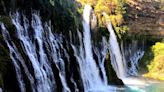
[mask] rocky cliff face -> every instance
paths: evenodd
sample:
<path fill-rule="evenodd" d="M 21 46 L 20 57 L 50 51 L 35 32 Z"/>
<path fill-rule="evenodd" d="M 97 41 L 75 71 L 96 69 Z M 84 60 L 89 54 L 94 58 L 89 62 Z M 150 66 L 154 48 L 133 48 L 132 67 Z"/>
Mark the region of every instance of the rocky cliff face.
<path fill-rule="evenodd" d="M 128 16 L 125 20 L 129 22 L 127 23 L 129 27 L 130 28 L 129 33 L 133 34 L 137 34 L 149 36 L 157 37 L 161 38 L 164 37 L 164 11 L 163 9 L 164 5 L 164 1 L 156 0 L 126 0 L 128 1 L 127 4 L 128 5 L 127 12 Z"/>

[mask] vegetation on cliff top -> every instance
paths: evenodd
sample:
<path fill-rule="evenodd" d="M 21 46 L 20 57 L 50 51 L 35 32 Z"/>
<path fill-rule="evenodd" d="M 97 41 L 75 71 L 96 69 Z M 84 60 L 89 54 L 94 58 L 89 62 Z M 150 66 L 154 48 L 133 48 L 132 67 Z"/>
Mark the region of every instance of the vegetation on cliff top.
<path fill-rule="evenodd" d="M 82 10 L 85 4 L 90 4 L 93 8 L 98 20 L 98 26 L 101 27 L 105 27 L 107 21 L 111 21 L 116 31 L 117 32 L 121 33 L 126 31 L 124 30 L 128 30 L 128 27 L 124 25 L 123 26 L 124 20 L 124 16 L 126 12 L 126 6 L 125 8 L 126 3 L 125 2 L 127 1 L 123 0 L 76 0 L 81 3 L 82 7 L 79 9 L 81 13 L 82 11 Z M 104 16 L 104 12 L 105 14 L 107 16 Z"/>
<path fill-rule="evenodd" d="M 153 78 L 155 79 L 164 80 L 164 43 L 160 42 L 158 42 L 150 48 L 145 54 L 142 60 L 142 63 L 146 63 L 144 64 L 148 66 L 147 67 L 148 70 L 146 74 L 143 75 L 146 77 Z"/>

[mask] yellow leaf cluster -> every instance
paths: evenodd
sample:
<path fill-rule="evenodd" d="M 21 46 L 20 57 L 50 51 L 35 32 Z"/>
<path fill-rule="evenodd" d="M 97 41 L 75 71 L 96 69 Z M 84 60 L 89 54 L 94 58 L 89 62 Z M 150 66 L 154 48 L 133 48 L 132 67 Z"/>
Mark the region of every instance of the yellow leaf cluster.
<path fill-rule="evenodd" d="M 153 47 L 152 45 L 152 52 L 154 56 L 153 60 L 152 60 L 150 65 L 148 65 L 148 70 L 149 72 L 143 76 L 145 76 L 150 77 L 156 79 L 164 80 L 164 43 L 157 42 Z"/>
<path fill-rule="evenodd" d="M 92 7 L 93 5 L 93 7 L 98 19 L 99 26 L 103 26 L 106 21 L 108 21 L 109 18 L 110 20 L 114 26 L 118 26 L 122 24 L 123 20 L 123 16 L 122 12 L 124 11 L 123 5 L 123 1 L 121 0 L 76 0 L 81 3 L 83 7 L 85 4 L 90 4 Z M 108 16 L 109 17 L 108 19 L 104 19 L 103 15 L 104 11 Z M 106 16 L 105 18 L 107 18 Z"/>

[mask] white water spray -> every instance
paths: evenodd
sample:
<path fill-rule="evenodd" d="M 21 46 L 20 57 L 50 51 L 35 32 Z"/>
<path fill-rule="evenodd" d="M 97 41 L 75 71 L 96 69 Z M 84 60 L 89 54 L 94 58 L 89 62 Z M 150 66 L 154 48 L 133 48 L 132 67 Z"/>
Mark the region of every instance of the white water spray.
<path fill-rule="evenodd" d="M 85 57 L 85 68 L 82 69 L 85 69 L 86 75 L 84 76 L 88 79 L 84 82 L 88 83 L 88 86 L 86 87 L 90 88 L 99 87 L 103 85 L 102 79 L 100 78 L 99 71 L 97 67 L 94 59 L 93 58 L 92 48 L 91 41 L 90 26 L 90 15 L 92 10 L 91 6 L 87 5 L 84 7 L 83 18 L 83 26 L 84 30 L 83 34 L 84 36 L 83 41 L 84 41 Z"/>
<path fill-rule="evenodd" d="M 137 42 L 133 43 L 132 42 L 132 46 L 127 47 L 128 49 L 129 50 L 125 49 L 124 50 L 123 43 L 121 43 L 121 48 L 120 50 L 119 44 L 117 40 L 117 38 L 113 29 L 112 26 L 111 22 L 110 22 L 107 27 L 109 32 L 110 32 L 110 42 L 109 40 L 110 45 L 110 49 L 111 61 L 115 71 L 116 71 L 117 75 L 124 83 L 125 84 L 133 84 L 142 85 L 144 84 L 145 86 L 145 83 L 136 78 L 136 79 L 132 77 L 128 77 L 130 76 L 137 75 L 138 70 L 137 69 L 139 59 L 144 55 L 143 47 L 140 49 L 138 49 Z M 127 64 L 127 59 L 128 59 L 131 65 L 131 67 L 128 67 Z M 122 50 L 122 54 L 121 52 Z M 128 57 L 125 57 L 126 56 Z M 132 82 L 133 81 L 135 82 Z"/>
<path fill-rule="evenodd" d="M 126 68 L 126 63 L 123 58 L 120 50 L 119 44 L 117 40 L 117 38 L 113 29 L 112 26 L 111 22 L 109 22 L 109 24 L 107 26 L 108 30 L 110 33 L 110 37 L 109 44 L 110 42 L 110 47 L 111 61 L 115 71 L 116 71 L 117 75 L 119 78 L 123 78 L 126 77 L 126 70 L 127 66 Z"/>
<path fill-rule="evenodd" d="M 1 23 L 0 23 L 2 30 L 3 37 L 5 40 L 9 49 L 11 58 L 15 67 L 18 82 L 21 92 L 25 92 L 27 84 L 25 80 L 24 81 L 24 76 L 26 76 L 30 86 L 32 92 L 52 92 L 56 91 L 57 87 L 63 92 L 80 92 L 79 83 L 84 87 L 84 92 L 108 92 L 116 90 L 108 86 L 108 82 L 104 65 L 105 59 L 108 52 L 108 44 L 110 45 L 110 52 L 112 57 L 111 60 L 117 75 L 121 78 L 125 77 L 127 72 L 126 67 L 125 59 L 121 53 L 117 39 L 111 24 L 109 22 L 108 29 L 110 33 L 110 38 L 109 44 L 108 42 L 105 37 L 102 37 L 101 49 L 96 48 L 96 46 L 92 46 L 91 40 L 90 25 L 90 14 L 92 10 L 91 6 L 86 5 L 84 9 L 83 16 L 83 29 L 84 27 L 83 35 L 78 31 L 75 37 L 72 36 L 74 35 L 71 31 L 69 32 L 70 36 L 70 44 L 66 39 L 64 46 L 63 44 L 64 38 L 60 34 L 56 34 L 52 32 L 52 28 L 51 22 L 46 23 L 42 23 L 41 19 L 38 13 L 32 13 L 32 20 L 27 19 L 25 15 L 21 15 L 18 13 L 11 15 L 12 21 L 16 28 L 15 32 L 17 36 L 18 42 L 20 44 L 19 48 L 14 42 L 14 38 L 10 37 L 10 30 L 6 30 L 5 26 Z M 80 76 L 79 80 L 75 78 L 77 73 L 73 73 L 71 67 L 72 62 L 70 59 L 70 53 L 69 49 L 73 49 L 73 56 L 78 60 L 74 60 L 75 64 L 74 68 L 77 64 L 77 70 Z M 20 52 L 23 52 L 29 60 L 26 60 Z M 94 60 L 93 54 L 97 56 L 98 60 Z M 53 71 L 53 65 L 57 66 L 56 67 L 56 72 Z M 59 84 L 56 80 L 60 81 L 62 85 L 57 85 Z M 72 41 L 77 40 L 75 41 L 80 42 L 77 44 Z M 26 72 L 23 76 L 22 72 Z M 19 51 L 20 47 L 22 51 Z M 99 76 L 101 71 L 101 77 Z M 82 80 L 79 82 L 80 78 Z M 131 69 L 134 70 L 136 69 Z"/>
<path fill-rule="evenodd" d="M 77 66 L 79 66 L 77 69 L 79 72 L 82 83 L 81 83 L 84 87 L 84 92 L 87 92 L 93 90 L 103 90 L 107 85 L 107 79 L 105 70 L 104 65 L 105 58 L 107 53 L 108 46 L 107 41 L 103 37 L 101 52 L 98 48 L 96 52 L 95 52 L 98 58 L 97 64 L 93 57 L 91 38 L 90 29 L 90 15 L 92 8 L 88 5 L 86 5 L 83 16 L 84 18 L 83 25 L 84 29 L 83 36 L 78 30 L 76 37 L 77 38 L 73 38 L 72 33 L 70 33 L 71 36 L 70 43 L 67 43 L 65 47 L 63 44 L 63 37 L 58 34 L 52 34 L 52 27 L 51 22 L 46 23 L 42 23 L 41 19 L 38 13 L 32 13 L 32 20 L 27 19 L 25 15 L 22 15 L 18 13 L 11 15 L 12 21 L 16 28 L 15 34 L 17 39 L 19 39 L 18 44 L 20 42 L 19 47 L 23 51 L 19 51 L 17 46 L 15 45 L 13 37 L 10 37 L 11 34 L 8 33 L 11 31 L 6 30 L 5 26 L 1 22 L 2 33 L 10 51 L 10 56 L 14 64 L 16 71 L 17 78 L 18 82 L 21 92 L 25 92 L 27 90 L 34 92 L 53 92 L 57 90 L 58 84 L 57 80 L 61 82 L 60 88 L 62 92 L 70 92 L 72 91 L 79 92 L 79 84 L 76 82 L 80 80 L 74 80 L 73 74 L 75 76 L 71 69 L 69 70 L 71 75 L 68 79 L 67 70 L 70 62 L 71 63 L 69 54 L 67 50 L 67 46 L 71 45 L 72 49 L 73 49 L 74 55 L 77 60 Z M 26 89 L 27 84 L 23 78 L 26 76 L 29 83 L 31 89 Z M 59 72 L 54 72 L 53 69 L 52 64 L 54 64 Z M 73 44 L 73 39 L 79 40 L 79 44 Z M 70 81 L 74 87 L 74 90 L 70 88 L 70 84 L 67 82 Z M 20 52 L 24 53 L 28 60 L 25 60 Z M 102 72 L 103 76 L 101 79 L 100 72 Z M 24 76 L 21 72 L 25 72 Z M 31 67 L 31 70 L 28 68 Z"/>

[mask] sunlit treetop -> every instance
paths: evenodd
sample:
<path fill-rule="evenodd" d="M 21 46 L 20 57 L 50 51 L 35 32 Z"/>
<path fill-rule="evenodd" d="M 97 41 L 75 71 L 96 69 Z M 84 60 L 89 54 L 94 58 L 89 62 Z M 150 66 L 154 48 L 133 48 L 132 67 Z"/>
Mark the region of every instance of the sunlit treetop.
<path fill-rule="evenodd" d="M 108 14 L 107 15 L 106 17 L 108 20 L 109 18 L 111 22 L 112 20 L 112 24 L 115 26 L 118 26 L 122 24 L 123 20 L 123 15 L 125 12 L 125 8 L 124 6 L 125 0 L 76 0 L 81 3 L 83 7 L 85 4 L 88 4 L 92 6 L 93 7 L 96 14 L 98 18 L 98 21 L 100 26 L 104 25 L 105 21 L 103 21 L 107 19 L 104 19 L 103 14 L 104 13 Z"/>

